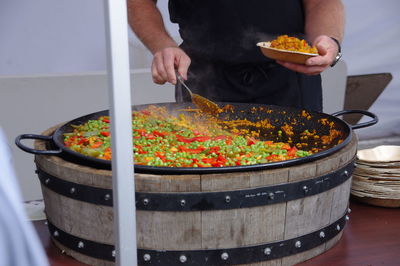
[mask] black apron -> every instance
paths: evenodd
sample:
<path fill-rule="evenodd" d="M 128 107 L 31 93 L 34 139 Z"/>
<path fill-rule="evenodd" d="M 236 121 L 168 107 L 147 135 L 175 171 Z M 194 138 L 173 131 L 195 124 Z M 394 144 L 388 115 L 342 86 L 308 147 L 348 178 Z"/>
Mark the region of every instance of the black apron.
<path fill-rule="evenodd" d="M 304 38 L 304 14 L 302 0 L 282 0 L 278 1 L 242 0 L 169 0 L 169 8 L 171 21 L 179 24 L 179 31 L 184 43 L 180 45 L 191 58 L 192 62 L 190 66 L 187 83 L 193 91 L 214 101 L 227 102 L 241 102 L 270 104 L 303 108 L 315 111 L 322 111 L 322 92 L 320 76 L 309 76 L 291 71 L 279 65 L 262 55 L 260 48 L 256 46 L 257 42 L 271 40 L 282 34 L 286 34 Z M 189 95 L 185 94 L 184 100 L 190 101 Z"/>

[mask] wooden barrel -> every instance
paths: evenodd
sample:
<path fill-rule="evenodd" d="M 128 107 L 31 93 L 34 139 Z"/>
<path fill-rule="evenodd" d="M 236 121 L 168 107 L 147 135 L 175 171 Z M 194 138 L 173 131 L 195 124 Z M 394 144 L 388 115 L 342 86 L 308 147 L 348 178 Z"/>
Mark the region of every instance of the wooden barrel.
<path fill-rule="evenodd" d="M 291 265 L 304 261 L 320 254 L 332 247 L 340 238 L 347 219 L 347 215 L 352 173 L 357 146 L 357 139 L 354 135 L 351 142 L 334 154 L 319 160 L 289 167 L 266 170 L 217 174 L 169 175 L 135 174 L 136 189 L 138 262 L 141 265 Z M 96 169 L 68 162 L 57 156 L 36 155 L 35 159 L 42 188 L 49 228 L 52 238 L 57 246 L 76 259 L 91 265 L 114 265 L 114 245 L 111 171 Z M 46 144 L 38 139 L 35 143 L 35 149 L 45 149 Z M 56 127 L 44 131 L 43 135 L 51 135 Z"/>

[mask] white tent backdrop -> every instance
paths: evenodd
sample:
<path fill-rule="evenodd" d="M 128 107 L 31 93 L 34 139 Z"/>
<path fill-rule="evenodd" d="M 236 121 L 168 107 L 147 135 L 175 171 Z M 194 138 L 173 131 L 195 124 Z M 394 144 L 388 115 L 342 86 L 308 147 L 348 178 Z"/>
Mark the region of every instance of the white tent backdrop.
<path fill-rule="evenodd" d="M 45 0 L 0 0 L 0 75 L 23 75 L 74 72 L 100 70 L 106 70 L 105 41 L 105 32 L 103 2 L 96 0 L 63 0 L 59 1 Z"/>

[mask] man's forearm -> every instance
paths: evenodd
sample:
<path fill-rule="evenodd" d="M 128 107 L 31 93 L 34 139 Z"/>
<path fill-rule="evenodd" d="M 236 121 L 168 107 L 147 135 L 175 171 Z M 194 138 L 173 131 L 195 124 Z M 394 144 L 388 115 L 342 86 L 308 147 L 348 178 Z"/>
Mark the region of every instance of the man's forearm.
<path fill-rule="evenodd" d="M 303 0 L 305 11 L 305 32 L 307 37 L 310 41 L 314 41 L 317 36 L 322 35 L 326 35 L 335 38 L 341 42 L 343 38 L 345 21 L 344 16 L 344 9 L 343 4 L 341 0 Z"/>
<path fill-rule="evenodd" d="M 164 48 L 169 47 L 175 47 L 177 46 L 176 42 L 172 39 L 166 30 L 163 21 L 161 14 L 156 5 L 156 1 L 150 0 L 127 0 L 128 8 L 128 20 L 131 27 L 138 37 L 144 44 L 153 54 L 158 51 Z"/>

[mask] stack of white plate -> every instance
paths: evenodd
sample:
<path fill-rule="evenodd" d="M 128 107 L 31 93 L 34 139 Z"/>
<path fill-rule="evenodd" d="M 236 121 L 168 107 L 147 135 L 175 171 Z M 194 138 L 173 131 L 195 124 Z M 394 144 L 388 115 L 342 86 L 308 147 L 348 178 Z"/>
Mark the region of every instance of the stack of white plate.
<path fill-rule="evenodd" d="M 388 145 L 383 145 L 370 149 L 358 150 L 356 167 L 354 171 L 351 192 L 352 196 L 359 200 L 372 205 L 388 207 L 400 207 L 400 146 Z"/>

